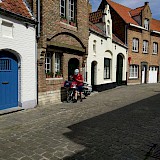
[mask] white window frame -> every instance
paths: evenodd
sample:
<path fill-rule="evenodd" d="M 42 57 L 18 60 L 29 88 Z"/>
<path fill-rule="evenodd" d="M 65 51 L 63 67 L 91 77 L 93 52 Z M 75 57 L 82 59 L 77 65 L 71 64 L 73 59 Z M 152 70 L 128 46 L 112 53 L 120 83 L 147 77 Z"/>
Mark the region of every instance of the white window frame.
<path fill-rule="evenodd" d="M 60 0 L 60 13 L 61 17 L 66 17 L 66 0 Z M 64 10 L 64 14 L 62 11 L 62 7 Z M 64 4 L 65 5 L 62 5 L 62 1 Z"/>
<path fill-rule="evenodd" d="M 149 30 L 149 21 L 150 20 L 146 19 L 144 21 L 144 28 L 147 30 Z"/>
<path fill-rule="evenodd" d="M 149 41 L 145 40 L 143 42 L 143 53 L 148 53 L 148 42 Z"/>
<path fill-rule="evenodd" d="M 55 77 L 56 73 L 60 73 L 61 71 L 61 61 L 62 61 L 61 57 L 61 53 L 59 52 L 54 52 L 56 53 L 51 52 L 47 52 L 46 54 L 45 61 L 45 73 L 51 72 L 49 73 L 52 73 Z"/>
<path fill-rule="evenodd" d="M 137 52 L 138 52 L 139 46 L 139 39 L 137 38 L 133 38 L 132 45 L 132 51 Z"/>
<path fill-rule="evenodd" d="M 74 22 L 75 22 L 75 3 L 76 5 L 75 0 L 60 0 L 60 15 L 63 19 L 63 17 L 67 19 L 68 21 L 69 23 L 69 21 Z M 62 7 L 64 10 L 64 14 L 62 11 Z M 62 6 L 62 1 L 64 3 Z"/>
<path fill-rule="evenodd" d="M 138 77 L 139 70 L 139 66 L 137 65 L 130 65 L 129 72 L 130 70 L 129 74 L 129 78 L 132 79 L 137 79 Z"/>
<path fill-rule="evenodd" d="M 68 5 L 69 5 L 68 10 L 69 8 L 69 12 L 68 16 L 69 14 L 69 19 L 70 21 L 74 21 L 75 20 L 74 16 L 75 17 L 74 13 L 75 15 L 75 9 L 74 11 L 75 5 L 75 4 L 74 0 L 69 0 Z"/>
<path fill-rule="evenodd" d="M 60 54 L 56 52 L 55 55 L 55 64 L 54 62 L 55 66 L 55 73 L 58 72 L 62 71 L 61 70 L 61 55 Z"/>
<path fill-rule="evenodd" d="M 52 72 L 52 53 L 48 52 L 46 53 L 45 62 L 45 73 Z"/>
<path fill-rule="evenodd" d="M 158 43 L 157 42 L 153 42 L 153 54 L 158 54 Z"/>

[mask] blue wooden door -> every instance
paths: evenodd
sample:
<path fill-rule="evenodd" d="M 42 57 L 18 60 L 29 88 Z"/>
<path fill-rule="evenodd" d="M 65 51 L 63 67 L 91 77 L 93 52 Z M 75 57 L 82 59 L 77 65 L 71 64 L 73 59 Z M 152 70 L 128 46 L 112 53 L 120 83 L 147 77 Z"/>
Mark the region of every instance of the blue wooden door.
<path fill-rule="evenodd" d="M 6 52 L 0 52 L 0 110 L 6 109 L 19 106 L 18 105 L 18 62 L 16 57 L 10 53 Z"/>

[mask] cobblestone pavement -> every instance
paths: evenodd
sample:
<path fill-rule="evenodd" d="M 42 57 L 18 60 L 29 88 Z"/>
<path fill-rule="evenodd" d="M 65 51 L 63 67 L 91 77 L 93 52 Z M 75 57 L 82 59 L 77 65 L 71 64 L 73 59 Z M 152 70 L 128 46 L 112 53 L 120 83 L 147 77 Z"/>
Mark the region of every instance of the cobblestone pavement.
<path fill-rule="evenodd" d="M 160 146 L 160 84 L 145 84 L 147 85 L 124 86 L 91 95 L 82 102 L 74 103 L 65 103 L 54 105 L 43 106 L 10 114 L 0 116 L 0 160 L 58 160 L 56 159 L 72 160 L 140 160 L 147 159 L 147 153 L 150 160 L 154 159 L 149 156 L 151 154 L 155 154 L 160 157 L 158 147 L 155 152 L 149 148 L 155 143 L 157 147 Z"/>

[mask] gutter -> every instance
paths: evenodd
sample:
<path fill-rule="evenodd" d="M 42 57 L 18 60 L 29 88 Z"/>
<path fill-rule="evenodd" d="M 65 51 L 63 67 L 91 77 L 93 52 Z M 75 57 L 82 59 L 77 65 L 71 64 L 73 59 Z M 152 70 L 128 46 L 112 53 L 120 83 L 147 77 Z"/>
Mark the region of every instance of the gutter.
<path fill-rule="evenodd" d="M 160 32 L 158 31 L 156 31 L 152 30 L 151 32 L 155 33 L 160 34 Z"/>
<path fill-rule="evenodd" d="M 134 27 L 148 31 L 148 30 L 141 26 L 136 25 L 131 23 L 129 23 L 129 25 Z"/>

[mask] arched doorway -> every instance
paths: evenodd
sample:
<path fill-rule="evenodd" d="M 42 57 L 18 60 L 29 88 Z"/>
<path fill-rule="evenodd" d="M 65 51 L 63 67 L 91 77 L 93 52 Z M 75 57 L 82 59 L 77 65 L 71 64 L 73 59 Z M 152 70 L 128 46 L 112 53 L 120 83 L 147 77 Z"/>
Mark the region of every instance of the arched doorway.
<path fill-rule="evenodd" d="M 16 56 L 10 52 L 4 50 L 0 51 L 0 98 L 0 110 L 6 109 L 19 106 L 18 105 L 18 60 Z"/>
<path fill-rule="evenodd" d="M 97 62 L 95 61 L 94 60 L 91 64 L 91 81 L 92 89 L 95 90 L 96 81 L 97 69 Z"/>
<path fill-rule="evenodd" d="M 123 58 L 121 54 L 118 54 L 117 57 L 117 68 L 116 77 L 116 81 L 117 85 L 122 85 L 123 71 Z"/>
<path fill-rule="evenodd" d="M 71 58 L 68 63 L 68 78 L 69 80 L 69 76 L 74 74 L 74 70 L 78 68 L 79 70 L 79 60 L 76 58 Z"/>

